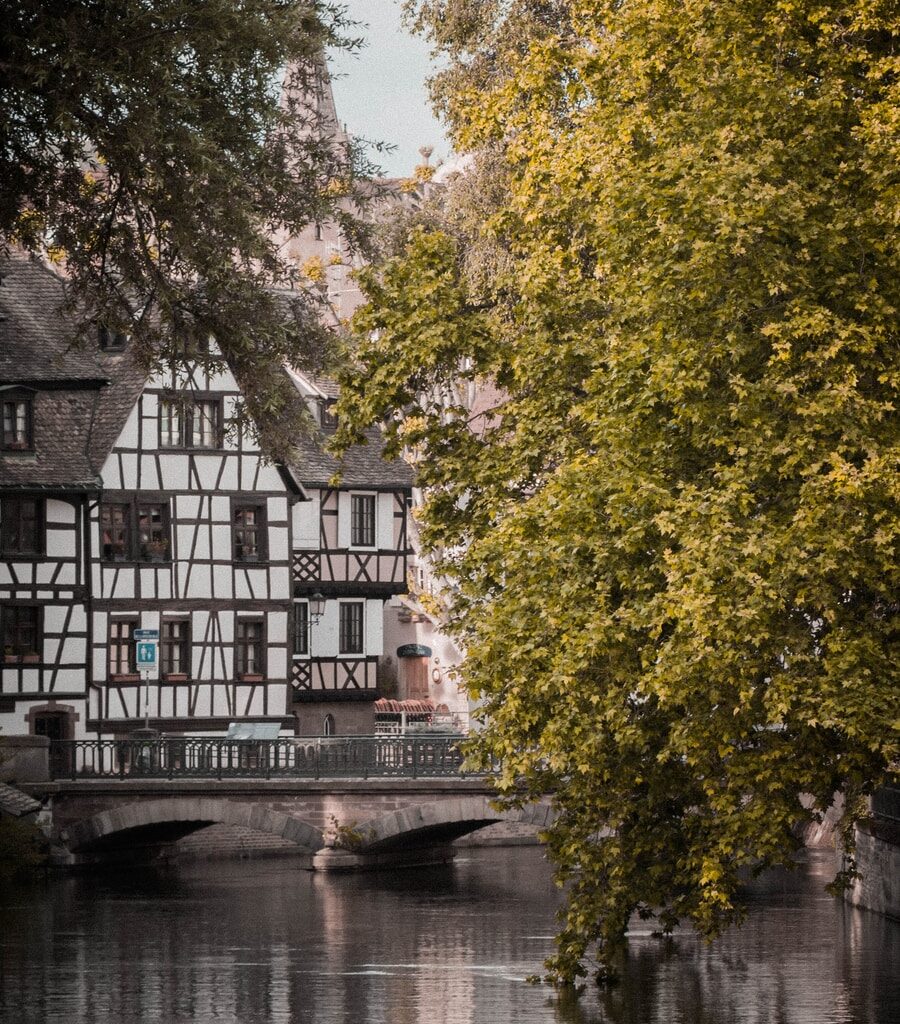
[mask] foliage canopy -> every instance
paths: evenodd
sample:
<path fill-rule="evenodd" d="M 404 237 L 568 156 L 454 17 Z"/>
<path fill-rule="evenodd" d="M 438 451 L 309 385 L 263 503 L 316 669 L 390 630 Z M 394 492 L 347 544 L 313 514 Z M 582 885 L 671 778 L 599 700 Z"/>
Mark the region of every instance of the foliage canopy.
<path fill-rule="evenodd" d="M 816 815 L 799 798 L 811 794 L 819 813 L 843 792 L 847 833 L 864 812 L 862 800 L 898 756 L 899 441 L 896 411 L 900 349 L 900 15 L 892 0 L 424 0 L 407 6 L 449 61 L 434 86 L 458 147 L 479 154 L 465 183 L 449 189 L 444 222 L 413 227 L 400 249 L 361 277 L 369 302 L 355 317 L 357 373 L 339 404 L 344 444 L 368 423 L 390 416 L 392 444 L 413 450 L 425 492 L 424 531 L 455 586 L 454 624 L 467 651 L 464 680 L 484 704 L 486 727 L 476 740 L 476 755 L 503 757 L 502 793 L 515 802 L 552 790 L 559 810 L 548 844 L 569 898 L 550 975 L 564 982 L 578 975 L 591 942 L 605 972 L 633 911 L 657 916 L 663 928 L 685 919 L 710 936 L 740 917 L 738 872 L 792 862 L 798 825 Z M 458 397 L 460 380 L 498 389 L 493 414 L 479 417 Z"/>
<path fill-rule="evenodd" d="M 277 370 L 283 363 L 310 364 L 328 338 L 319 326 L 321 294 L 282 258 L 278 243 L 315 221 L 336 220 L 351 243 L 357 236 L 354 205 L 362 199 L 353 175 L 361 160 L 336 143 L 315 102 L 325 46 L 353 46 L 339 6 L 323 0 L 67 0 L 24 0 L 0 5 L 0 32 L 5 43 L 0 75 L 0 240 L 48 255 L 66 266 L 72 303 L 89 323 L 102 322 L 131 334 L 148 367 L 169 361 L 186 350 L 201 355 L 212 333 L 240 379 L 255 421 L 277 422 L 284 406 L 286 382 Z M 282 450 L 290 441 L 287 428 L 271 443 Z"/>

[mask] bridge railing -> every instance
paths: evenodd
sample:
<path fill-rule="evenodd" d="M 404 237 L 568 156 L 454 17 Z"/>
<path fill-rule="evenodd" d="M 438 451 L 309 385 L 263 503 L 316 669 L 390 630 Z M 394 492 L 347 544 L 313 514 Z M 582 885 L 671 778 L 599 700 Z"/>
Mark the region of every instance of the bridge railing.
<path fill-rule="evenodd" d="M 381 736 L 367 737 L 289 738 L 270 740 L 230 740 L 201 737 L 145 739 L 52 741 L 50 753 L 51 777 L 55 779 L 142 778 L 216 778 L 250 777 L 257 778 L 296 777 L 308 778 L 447 777 L 462 775 L 461 736 Z"/>

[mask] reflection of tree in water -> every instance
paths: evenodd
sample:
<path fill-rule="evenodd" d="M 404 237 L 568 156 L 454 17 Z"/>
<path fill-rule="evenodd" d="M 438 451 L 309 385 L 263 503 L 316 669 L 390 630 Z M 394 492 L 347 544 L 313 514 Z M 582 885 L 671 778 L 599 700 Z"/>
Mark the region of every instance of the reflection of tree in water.
<path fill-rule="evenodd" d="M 598 990 L 587 984 L 580 998 L 562 992 L 554 1007 L 557 1024 L 744 1024 L 822 1024 L 826 1021 L 862 1024 L 900 1020 L 900 982 L 890 967 L 900 958 L 900 927 L 876 915 L 861 913 L 828 898 L 812 874 L 772 874 L 751 886 L 751 913 L 742 929 L 733 929 L 709 946 L 688 931 L 668 941 L 650 937 L 645 925 L 637 922 L 621 964 L 619 984 Z"/>
<path fill-rule="evenodd" d="M 191 1021 L 195 1024 L 323 1024 L 376 1021 L 398 1024 L 819 1024 L 879 1024 L 900 1019 L 900 982 L 892 972 L 900 954 L 900 927 L 873 914 L 853 910 L 824 897 L 816 879 L 771 880 L 755 890 L 748 923 L 707 948 L 688 932 L 667 943 L 650 937 L 647 922 L 635 922 L 618 986 L 600 991 L 587 982 L 580 997 L 522 984 L 551 950 L 555 895 L 535 849 L 463 854 L 456 868 L 385 875 L 317 876 L 274 862 L 205 865 L 192 876 L 127 873 L 102 879 L 64 878 L 0 910 L 0 1018 L 31 1024 L 68 1024 Z"/>

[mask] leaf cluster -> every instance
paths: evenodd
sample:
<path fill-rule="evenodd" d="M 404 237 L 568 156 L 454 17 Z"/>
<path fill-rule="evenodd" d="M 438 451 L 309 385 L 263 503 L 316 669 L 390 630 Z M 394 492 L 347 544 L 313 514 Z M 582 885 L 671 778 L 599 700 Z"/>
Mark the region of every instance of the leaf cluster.
<path fill-rule="evenodd" d="M 282 363 L 307 364 L 330 340 L 319 325 L 323 298 L 282 255 L 282 241 L 316 221 L 336 221 L 351 245 L 364 241 L 356 213 L 365 199 L 357 178 L 367 170 L 361 153 L 338 142 L 316 99 L 323 82 L 325 47 L 355 46 L 341 7 L 321 0 L 211 0 L 200 5 L 182 0 L 76 0 L 54 3 L 26 0 L 0 7 L 4 51 L 0 68 L 0 239 L 54 259 L 66 273 L 70 302 L 91 337 L 99 322 L 133 335 L 135 348 L 149 369 L 172 362 L 187 350 L 202 357 L 211 334 L 242 382 L 252 417 L 287 411 L 278 376 Z"/>
<path fill-rule="evenodd" d="M 455 585 L 454 625 L 467 654 L 463 678 L 485 710 L 474 757 L 503 759 L 502 794 L 513 804 L 553 791 L 558 812 L 547 842 L 569 896 L 550 976 L 568 982 L 580 973 L 591 943 L 604 976 L 634 911 L 657 918 L 665 931 L 684 918 L 709 937 L 740 918 L 740 873 L 793 862 L 799 829 L 844 793 L 844 839 L 865 813 L 865 798 L 899 756 L 898 632 L 900 300 L 900 21 L 895 4 L 873 0 L 643 0 L 483 3 L 431 0 L 409 5 L 449 62 L 436 91 L 460 144 L 489 152 L 502 188 L 473 200 L 453 196 L 440 229 L 416 228 L 404 247 L 362 277 L 369 301 L 355 320 L 357 373 L 340 404 L 344 438 L 385 417 L 395 446 L 411 448 L 425 493 L 423 537 L 451 552 L 442 566 Z M 461 384 L 494 395 L 487 415 L 458 396 Z M 480 248 L 504 254 L 474 278 L 469 257 Z"/>

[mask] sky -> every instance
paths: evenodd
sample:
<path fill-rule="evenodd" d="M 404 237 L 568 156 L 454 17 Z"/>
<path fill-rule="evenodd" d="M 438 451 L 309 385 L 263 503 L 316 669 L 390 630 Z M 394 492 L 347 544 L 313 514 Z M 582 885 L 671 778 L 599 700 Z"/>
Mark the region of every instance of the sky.
<path fill-rule="evenodd" d="M 365 37 L 366 45 L 357 55 L 333 54 L 330 62 L 333 78 L 332 84 L 338 116 L 352 136 L 395 145 L 395 151 L 371 155 L 373 160 L 390 176 L 408 176 L 422 159 L 418 152 L 420 146 L 429 145 L 434 148 L 433 164 L 451 152 L 442 127 L 430 110 L 425 81 L 431 72 L 428 44 L 421 38 L 413 37 L 400 26 L 400 4 L 395 0 L 342 0 L 353 20 L 365 23 L 351 34 Z"/>

